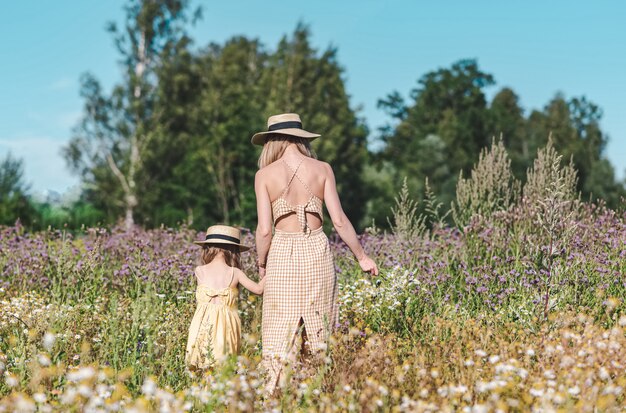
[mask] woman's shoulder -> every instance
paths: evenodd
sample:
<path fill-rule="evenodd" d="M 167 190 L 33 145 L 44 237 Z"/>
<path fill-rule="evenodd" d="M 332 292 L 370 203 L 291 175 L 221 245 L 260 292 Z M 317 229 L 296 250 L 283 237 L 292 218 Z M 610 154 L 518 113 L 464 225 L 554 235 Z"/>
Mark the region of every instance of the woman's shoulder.
<path fill-rule="evenodd" d="M 284 171 L 281 165 L 284 161 L 282 158 L 260 169 L 256 172 L 255 179 L 258 180 L 262 180 L 267 177 L 271 177 L 275 173 Z M 327 162 L 313 158 L 307 157 L 302 161 L 309 165 L 307 167 L 311 167 L 321 173 L 326 174 L 329 172 L 332 172 L 332 167 Z"/>
<path fill-rule="evenodd" d="M 328 171 L 332 171 L 330 164 L 324 161 L 314 158 L 307 157 L 304 161 L 307 165 L 308 167 L 313 169 L 320 173 L 326 174 Z"/>
<path fill-rule="evenodd" d="M 278 165 L 278 161 L 276 161 L 258 170 L 255 175 L 256 179 L 257 179 L 265 177 L 268 173 L 270 174 L 277 169 Z"/>
<path fill-rule="evenodd" d="M 320 175 L 325 178 L 332 175 L 333 171 L 331 165 L 327 162 L 311 158 L 313 162 L 312 164 L 317 171 L 319 176 Z"/>

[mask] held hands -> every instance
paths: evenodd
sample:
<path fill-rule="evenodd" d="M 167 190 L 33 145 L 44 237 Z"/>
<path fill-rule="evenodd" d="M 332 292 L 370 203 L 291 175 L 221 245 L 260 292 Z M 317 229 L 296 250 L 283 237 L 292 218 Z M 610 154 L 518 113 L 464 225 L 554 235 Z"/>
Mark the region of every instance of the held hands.
<path fill-rule="evenodd" d="M 261 280 L 264 278 L 266 271 L 266 263 L 261 261 L 261 259 L 259 258 L 257 258 L 257 262 L 256 263 L 258 268 L 259 274 L 259 280 Z"/>
<path fill-rule="evenodd" d="M 372 275 L 377 276 L 379 272 L 376 263 L 370 258 L 366 255 L 365 254 L 360 258 L 358 260 L 359 264 L 362 270 L 371 274 Z"/>

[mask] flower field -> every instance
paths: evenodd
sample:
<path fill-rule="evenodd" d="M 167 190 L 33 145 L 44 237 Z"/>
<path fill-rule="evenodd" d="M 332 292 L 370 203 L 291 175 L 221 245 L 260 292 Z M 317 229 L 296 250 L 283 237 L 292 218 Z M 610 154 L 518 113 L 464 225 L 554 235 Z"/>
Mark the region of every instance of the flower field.
<path fill-rule="evenodd" d="M 566 243 L 559 244 L 549 257 L 539 248 L 521 242 L 525 218 L 515 211 L 484 221 L 474 221 L 462 231 L 437 227 L 412 240 L 398 235 L 368 234 L 361 237 L 366 249 L 382 266 L 381 276 L 375 279 L 362 275 L 343 243 L 331 235 L 340 283 L 341 320 L 323 362 L 312 377 L 295 378 L 279 400 L 262 400 L 262 377 L 258 367 L 260 355 L 260 301 L 242 291 L 240 304 L 245 342 L 242 355 L 208 377 L 195 377 L 185 370 L 183 361 L 187 330 L 195 305 L 193 271 L 197 250 L 190 242 L 199 235 L 185 228 L 149 230 L 87 229 L 76 235 L 56 231 L 26 233 L 19 226 L 0 229 L 0 283 L 0 411 L 212 411 L 216 410 L 387 411 L 624 411 L 626 404 L 626 277 L 626 227 L 624 214 L 598 207 L 580 206 Z M 253 274 L 254 251 L 244 256 L 247 272 Z"/>
<path fill-rule="evenodd" d="M 483 153 L 470 178 L 460 177 L 451 211 L 455 225 L 448 224 L 428 190 L 420 214 L 405 187 L 397 200 L 390 234 L 371 227 L 361 238 L 364 248 L 378 263 L 382 272 L 376 279 L 363 275 L 346 246 L 332 233 L 330 237 L 340 288 L 340 321 L 319 362 L 295 370 L 279 397 L 264 399 L 260 357 L 260 328 L 262 300 L 241 291 L 240 306 L 244 335 L 242 355 L 231 358 L 223 368 L 201 376 L 185 370 L 184 353 L 188 327 L 195 307 L 193 270 L 199 250 L 190 242 L 202 235 L 188 228 L 123 231 L 119 228 L 86 228 L 74 234 L 61 231 L 27 232 L 20 226 L 0 227 L 0 411 L 162 411 L 330 411 L 490 412 L 542 411 L 626 412 L 626 212 L 580 201 L 575 190 L 576 174 L 571 167 L 561 167 L 561 159 L 550 145 L 540 151 L 523 187 L 513 179 L 502 143 Z M 255 250 L 243 255 L 244 270 L 254 278 Z M 253 235 L 246 232 L 246 244 L 254 245 Z"/>

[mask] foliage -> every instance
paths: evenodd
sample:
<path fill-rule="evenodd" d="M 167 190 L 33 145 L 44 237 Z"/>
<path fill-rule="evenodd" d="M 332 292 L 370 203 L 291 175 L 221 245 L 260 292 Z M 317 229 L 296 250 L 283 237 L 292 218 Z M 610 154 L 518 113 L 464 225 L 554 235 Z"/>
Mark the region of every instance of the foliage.
<path fill-rule="evenodd" d="M 555 255 L 559 255 L 566 245 L 570 242 L 576 228 L 575 214 L 578 209 L 576 194 L 576 186 L 577 176 L 572 162 L 565 167 L 561 167 L 561 156 L 557 154 L 549 138 L 548 144 L 545 148 L 539 151 L 533 167 L 528 173 L 528 178 L 523 190 L 522 208 L 528 209 L 526 213 L 532 218 L 532 223 L 536 228 L 528 238 L 529 243 L 536 248 L 537 261 L 541 264 L 545 276 L 544 311 L 544 318 L 548 316 L 550 294 L 554 284 L 554 277 L 560 269 L 556 265 Z"/>
<path fill-rule="evenodd" d="M 160 121 L 160 114 L 154 107 L 156 81 L 155 72 L 161 61 L 170 58 L 169 52 L 180 49 L 174 45 L 188 42 L 182 23 L 186 22 L 187 0 L 163 0 L 146 2 L 133 0 L 126 6 L 126 20 L 124 28 L 120 31 L 114 23 L 109 24 L 109 30 L 114 36 L 124 69 L 122 82 L 114 87 L 109 97 L 92 75 L 83 75 L 81 93 L 85 101 L 84 115 L 64 153 L 70 167 L 83 178 L 87 185 L 94 202 L 113 216 L 118 216 L 124 210 L 126 227 L 130 229 L 135 221 L 135 209 L 141 202 L 143 183 L 140 179 L 142 162 L 152 143 L 152 135 Z"/>
<path fill-rule="evenodd" d="M 29 200 L 27 195 L 28 187 L 24 181 L 23 176 L 23 161 L 19 159 L 15 159 L 9 152 L 0 164 L 0 225 L 12 225 L 18 220 L 25 223 L 29 223 L 35 218 L 36 213 Z"/>
<path fill-rule="evenodd" d="M 389 127 L 382 138 L 385 145 L 382 154 L 383 159 L 395 162 L 400 176 L 408 176 L 413 183 L 408 186 L 417 189 L 421 194 L 420 185 L 428 176 L 432 186 L 446 204 L 451 201 L 458 171 L 469 168 L 480 150 L 488 144 L 486 101 L 484 89 L 494 82 L 492 76 L 480 70 L 475 60 L 462 60 L 449 67 L 430 72 L 421 77 L 416 88 L 411 91 L 412 104 L 406 105 L 397 92 L 378 102 L 379 106 L 387 111 L 398 123 L 393 127 Z"/>
<path fill-rule="evenodd" d="M 518 201 L 520 190 L 520 183 L 513 177 L 511 169 L 511 162 L 501 139 L 496 143 L 494 139 L 490 148 L 481 150 L 478 162 L 472 170 L 469 178 L 463 178 L 463 173 L 460 174 L 456 190 L 456 200 L 452 205 L 452 211 L 455 223 L 462 228 L 469 224 L 472 218 L 489 219 L 494 213 L 507 210 Z"/>
<path fill-rule="evenodd" d="M 425 221 L 426 216 L 418 215 L 417 202 L 409 198 L 409 192 L 406 179 L 405 177 L 399 196 L 395 198 L 396 206 L 391 208 L 394 223 L 389 222 L 394 235 L 404 241 L 417 239 L 424 235 L 427 229 Z"/>
<path fill-rule="evenodd" d="M 144 112 L 134 115 L 125 103 L 137 78 L 131 69 L 138 64 L 137 56 L 124 49 L 122 54 L 128 63 L 127 84 L 120 85 L 109 100 L 94 79 L 87 78 L 83 86 L 87 117 L 77 136 L 66 150 L 67 159 L 84 178 L 87 197 L 113 220 L 133 203 L 132 214 L 141 224 L 152 227 L 183 222 L 200 227 L 210 222 L 220 222 L 253 225 L 256 208 L 252 182 L 256 168 L 257 149 L 249 143 L 249 137 L 256 131 L 265 129 L 265 118 L 277 112 L 300 112 L 307 129 L 319 131 L 325 136 L 313 144 L 320 157 L 333 166 L 347 214 L 357 224 L 362 218 L 366 201 L 362 171 L 369 155 L 366 146 L 367 129 L 350 106 L 335 48 L 330 48 L 320 53 L 310 46 L 310 31 L 301 23 L 290 37 L 285 36 L 270 54 L 258 40 L 237 37 L 227 40 L 223 45 L 213 44 L 194 52 L 182 29 L 164 32 L 145 75 L 145 90 L 140 100 Z M 154 16 L 175 26 L 179 20 L 184 21 L 186 2 L 175 2 L 176 13 Z M 139 9 L 131 9 L 128 18 L 131 36 L 141 35 L 142 25 L 134 26 Z M 137 187 L 147 188 L 135 194 L 136 202 L 128 199 L 131 174 Z M 94 151 L 89 142 L 101 144 L 104 139 L 111 144 L 109 150 Z M 133 173 L 130 167 L 133 146 L 137 158 Z M 127 182 L 114 172 L 116 164 Z M 125 166 L 110 162 L 118 158 Z M 114 120 L 130 119 L 130 124 Z"/>
<path fill-rule="evenodd" d="M 451 66 L 430 72 L 420 78 L 418 86 L 411 91 L 410 102 L 406 103 L 401 94 L 395 91 L 379 102 L 379 107 L 386 110 L 393 122 L 381 130 L 383 147 L 378 155 L 382 161 L 393 162 L 397 174 L 391 182 L 403 176 L 409 177 L 409 188 L 418 193 L 423 193 L 421 184 L 427 176 L 445 204 L 455 199 L 455 187 L 459 172 L 466 175 L 478 159 L 490 136 L 500 136 L 510 159 L 510 168 L 515 178 L 523 181 L 527 169 L 531 167 L 536 150 L 546 145 L 548 136 L 552 134 L 554 147 L 568 159 L 572 158 L 575 167 L 579 172 L 578 189 L 585 199 L 603 199 L 614 209 L 626 193 L 623 183 L 616 182 L 613 170 L 604 153 L 608 138 L 599 125 L 602 115 L 601 109 L 585 97 L 575 97 L 568 100 L 558 93 L 542 111 L 534 110 L 526 117 L 515 92 L 509 88 L 502 88 L 489 103 L 484 92 L 495 83 L 493 76 L 482 71 L 475 60 L 460 60 Z M 390 203 L 381 199 L 374 202 Z M 460 220 L 466 223 L 469 216 Z"/>
<path fill-rule="evenodd" d="M 78 200 L 68 205 L 53 205 L 49 203 L 32 203 L 37 215 L 35 219 L 26 226 L 32 229 L 39 230 L 49 228 L 67 228 L 71 230 L 79 230 L 84 227 L 95 226 L 103 222 L 105 218 L 102 213 L 91 204 L 82 200 Z"/>
<path fill-rule="evenodd" d="M 604 156 L 604 152 L 608 138 L 600 128 L 599 123 L 602 117 L 602 111 L 598 106 L 584 97 L 576 97 L 566 100 L 563 95 L 557 94 L 546 106 L 542 112 L 533 111 L 528 119 L 528 139 L 535 142 L 537 147 L 544 146 L 546 142 L 546 137 L 552 136 L 554 147 L 563 155 L 566 160 L 572 160 L 578 174 L 577 188 L 582 194 L 585 199 L 596 199 L 601 195 L 614 209 L 618 205 L 622 196 L 626 195 L 624 186 L 615 181 L 613 169 Z"/>
<path fill-rule="evenodd" d="M 526 171 L 538 149 L 538 142 L 534 141 L 530 139 L 526 130 L 526 120 L 517 95 L 512 89 L 505 87 L 495 94 L 489 106 L 489 130 L 492 136 L 499 136 L 508 152 L 511 162 L 511 169 L 515 177 L 521 180 L 525 178 Z"/>

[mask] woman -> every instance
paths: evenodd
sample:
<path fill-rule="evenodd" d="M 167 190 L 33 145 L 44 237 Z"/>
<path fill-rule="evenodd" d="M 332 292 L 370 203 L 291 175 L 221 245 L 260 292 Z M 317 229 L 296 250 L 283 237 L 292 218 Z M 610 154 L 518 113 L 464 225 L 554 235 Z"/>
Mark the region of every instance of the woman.
<path fill-rule="evenodd" d="M 255 134 L 251 143 L 263 146 L 255 179 L 258 219 L 256 238 L 259 274 L 267 277 L 263 301 L 262 329 L 263 363 L 268 373 L 267 389 L 271 394 L 277 386 L 285 361 L 295 361 L 299 353 L 316 352 L 324 349 L 331 330 L 338 321 L 337 294 L 337 280 L 328 240 L 322 229 L 323 214 L 322 205 L 325 204 L 336 230 L 357 258 L 362 270 L 378 275 L 377 266 L 365 253 L 357 238 L 355 231 L 342 209 L 337 191 L 333 172 L 329 164 L 316 160 L 309 142 L 321 135 L 304 131 L 298 114 L 282 114 L 268 118 L 268 131 Z M 272 238 L 272 224 L 276 230 Z"/>

